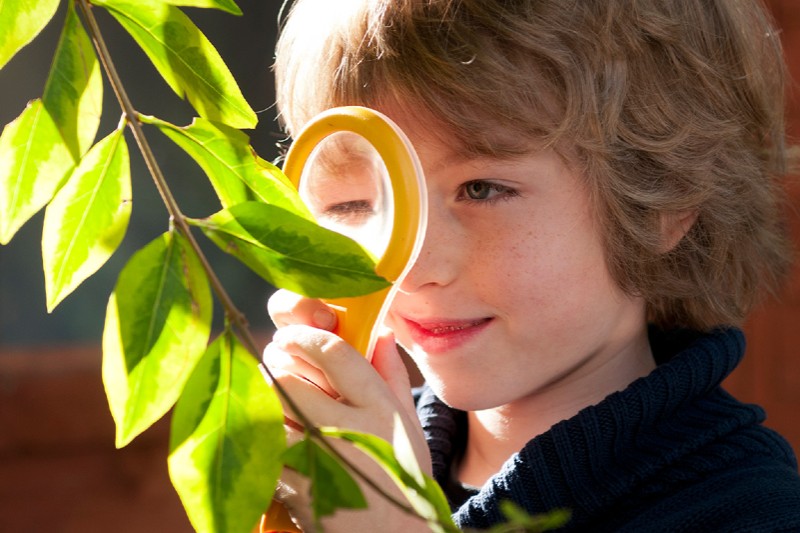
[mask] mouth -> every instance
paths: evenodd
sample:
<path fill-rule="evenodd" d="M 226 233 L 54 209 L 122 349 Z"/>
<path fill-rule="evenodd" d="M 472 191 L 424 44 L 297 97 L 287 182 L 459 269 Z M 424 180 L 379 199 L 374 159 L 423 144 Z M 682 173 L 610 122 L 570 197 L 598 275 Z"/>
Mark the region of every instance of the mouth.
<path fill-rule="evenodd" d="M 441 353 L 458 348 L 486 329 L 493 320 L 492 316 L 475 319 L 412 319 L 403 317 L 412 340 L 428 353 Z"/>

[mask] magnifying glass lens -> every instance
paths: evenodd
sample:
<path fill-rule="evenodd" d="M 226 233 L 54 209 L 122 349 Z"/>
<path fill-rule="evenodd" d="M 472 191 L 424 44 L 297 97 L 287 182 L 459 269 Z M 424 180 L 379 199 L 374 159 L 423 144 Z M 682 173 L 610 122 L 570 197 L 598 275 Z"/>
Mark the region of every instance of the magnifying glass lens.
<path fill-rule="evenodd" d="M 382 158 L 370 142 L 359 134 L 346 131 L 341 131 L 329 135 L 316 146 L 305 164 L 300 182 L 300 195 L 320 225 L 352 238 L 377 257 L 382 256 L 388 244 L 392 228 L 393 208 L 390 177 Z"/>

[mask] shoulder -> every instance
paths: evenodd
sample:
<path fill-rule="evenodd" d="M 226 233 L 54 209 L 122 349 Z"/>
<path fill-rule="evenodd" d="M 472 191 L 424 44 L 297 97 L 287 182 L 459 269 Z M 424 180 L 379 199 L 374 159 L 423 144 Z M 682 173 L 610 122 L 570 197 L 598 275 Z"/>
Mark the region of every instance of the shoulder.
<path fill-rule="evenodd" d="M 635 519 L 621 527 L 619 531 L 650 531 L 654 532 L 683 531 L 766 533 L 800 531 L 800 479 L 796 470 L 781 462 L 765 460 L 737 466 L 710 476 L 699 482 L 695 480 L 680 488 L 674 487 L 669 497 L 663 498 L 646 512 L 637 515 Z"/>

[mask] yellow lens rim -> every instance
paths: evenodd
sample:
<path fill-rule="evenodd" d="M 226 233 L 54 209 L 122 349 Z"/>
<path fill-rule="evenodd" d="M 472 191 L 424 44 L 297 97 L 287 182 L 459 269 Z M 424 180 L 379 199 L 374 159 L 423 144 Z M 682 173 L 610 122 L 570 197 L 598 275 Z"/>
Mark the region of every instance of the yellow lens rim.
<path fill-rule="evenodd" d="M 303 169 L 314 148 L 325 138 L 336 132 L 347 131 L 360 135 L 372 144 L 384 161 L 391 181 L 394 206 L 394 217 L 390 239 L 383 256 L 378 259 L 376 273 L 393 283 L 398 279 L 414 253 L 418 233 L 422 224 L 423 207 L 421 203 L 420 182 L 421 170 L 408 140 L 399 128 L 384 115 L 372 109 L 359 106 L 345 106 L 331 109 L 318 115 L 308 123 L 292 144 L 285 161 L 284 172 L 297 189 Z"/>

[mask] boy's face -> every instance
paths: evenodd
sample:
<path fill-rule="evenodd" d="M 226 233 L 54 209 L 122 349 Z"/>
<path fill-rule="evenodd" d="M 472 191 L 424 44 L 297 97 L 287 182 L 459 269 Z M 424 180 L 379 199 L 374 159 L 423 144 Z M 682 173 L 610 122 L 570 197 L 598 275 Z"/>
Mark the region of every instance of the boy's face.
<path fill-rule="evenodd" d="M 646 347 L 645 306 L 640 299 L 627 296 L 612 279 L 606 265 L 599 224 L 595 221 L 587 188 L 555 152 L 544 150 L 511 160 L 467 159 L 425 131 L 431 122 L 393 109 L 383 109 L 409 136 L 420 157 L 425 174 L 430 204 L 427 234 L 421 254 L 398 292 L 388 319 L 401 345 L 407 350 L 438 395 L 451 406 L 466 410 L 481 410 L 516 402 L 546 391 L 561 390 L 573 400 L 590 396 L 604 374 L 613 373 L 623 358 Z"/>

